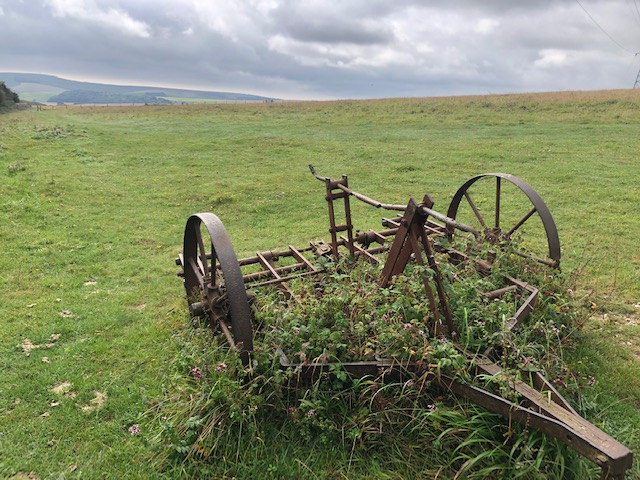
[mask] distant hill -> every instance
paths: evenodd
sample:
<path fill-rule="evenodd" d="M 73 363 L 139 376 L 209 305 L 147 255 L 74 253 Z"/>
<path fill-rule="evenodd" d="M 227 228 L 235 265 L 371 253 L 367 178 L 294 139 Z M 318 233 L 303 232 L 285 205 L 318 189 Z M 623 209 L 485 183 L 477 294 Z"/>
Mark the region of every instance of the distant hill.
<path fill-rule="evenodd" d="M 28 101 L 63 103 L 89 104 L 128 103 L 169 103 L 219 101 L 273 101 L 278 99 L 240 93 L 207 91 L 138 86 L 127 86 L 75 81 L 49 75 L 40 74 L 0 72 L 0 81 L 4 81 L 10 89 L 20 95 L 21 99 Z"/>

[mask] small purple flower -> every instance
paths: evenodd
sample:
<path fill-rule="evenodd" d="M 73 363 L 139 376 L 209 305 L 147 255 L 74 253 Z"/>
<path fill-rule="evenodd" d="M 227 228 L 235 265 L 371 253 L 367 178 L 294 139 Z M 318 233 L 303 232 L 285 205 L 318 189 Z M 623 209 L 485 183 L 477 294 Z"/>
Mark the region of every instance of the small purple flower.
<path fill-rule="evenodd" d="M 221 362 L 215 366 L 215 371 L 220 372 L 224 371 L 227 369 L 227 365 L 225 363 Z"/>
<path fill-rule="evenodd" d="M 307 417 L 311 417 L 310 418 L 315 416 L 316 414 L 315 410 L 314 409 L 310 409 L 306 414 Z"/>
<path fill-rule="evenodd" d="M 293 327 L 292 330 L 292 332 L 294 335 L 298 335 L 300 332 L 300 328 L 296 327 Z"/>
<path fill-rule="evenodd" d="M 203 377 L 203 375 L 201 370 L 199 367 L 195 367 L 190 370 L 190 375 L 197 379 L 202 379 Z"/>
<path fill-rule="evenodd" d="M 430 412 L 433 412 L 437 410 L 437 406 L 434 404 L 429 404 L 427 407 Z"/>
<path fill-rule="evenodd" d="M 134 424 L 130 426 L 128 430 L 129 431 L 131 435 L 137 435 L 139 434 L 141 430 L 139 424 Z"/>
<path fill-rule="evenodd" d="M 287 411 L 290 417 L 295 418 L 298 411 L 298 408 L 294 406 L 289 406 L 287 409 Z"/>

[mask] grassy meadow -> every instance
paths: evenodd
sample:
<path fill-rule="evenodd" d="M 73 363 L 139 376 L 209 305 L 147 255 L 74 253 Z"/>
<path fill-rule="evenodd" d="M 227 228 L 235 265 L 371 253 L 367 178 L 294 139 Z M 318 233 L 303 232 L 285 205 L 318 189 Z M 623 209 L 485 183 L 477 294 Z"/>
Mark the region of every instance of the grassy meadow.
<path fill-rule="evenodd" d="M 563 271 L 576 279 L 576 295 L 592 309 L 576 347 L 568 355 L 570 364 L 596 378 L 575 401 L 591 404 L 589 420 L 638 453 L 640 449 L 640 143 L 640 90 L 360 101 L 121 107 L 59 107 L 0 115 L 0 299 L 0 478 L 37 478 L 175 478 L 190 475 L 178 467 L 166 471 L 155 458 L 154 426 L 146 413 L 171 388 L 174 358 L 181 356 L 178 336 L 188 323 L 183 287 L 173 260 L 181 250 L 184 226 L 189 214 L 211 210 L 223 220 L 239 256 L 328 237 L 324 187 L 309 174 L 307 164 L 314 164 L 319 174 L 332 177 L 348 174 L 351 188 L 385 202 L 403 204 L 428 192 L 435 200 L 435 209 L 444 212 L 457 188 L 473 175 L 489 172 L 509 172 L 532 184 L 550 208 L 560 233 Z M 353 453 L 320 448 L 312 452 L 276 440 L 259 449 L 239 478 L 275 478 L 410 478 L 403 465 L 371 462 L 351 471 Z M 355 226 L 378 227 L 379 210 L 355 206 Z M 637 459 L 628 478 L 640 478 Z M 274 438 L 288 438 L 274 426 Z M 140 425 L 140 434 L 131 435 L 132 425 Z"/>

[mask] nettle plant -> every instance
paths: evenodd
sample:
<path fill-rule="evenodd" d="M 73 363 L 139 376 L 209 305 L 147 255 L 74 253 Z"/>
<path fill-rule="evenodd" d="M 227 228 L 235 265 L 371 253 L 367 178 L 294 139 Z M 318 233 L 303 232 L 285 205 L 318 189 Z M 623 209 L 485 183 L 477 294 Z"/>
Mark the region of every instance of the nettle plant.
<path fill-rule="evenodd" d="M 277 289 L 260 299 L 255 318 L 262 327 L 262 341 L 271 349 L 279 349 L 298 363 L 314 363 L 368 361 L 383 358 L 414 360 L 456 368 L 463 368 L 464 359 L 446 339 L 432 337 L 427 326 L 434 321 L 422 283 L 422 277 L 432 275 L 429 269 L 418 265 L 412 266 L 402 275 L 397 277 L 388 288 L 379 288 L 376 283 L 383 266 L 362 262 L 352 263 L 346 260 L 330 264 L 323 279 L 300 278 L 290 286 L 296 298 L 287 301 Z"/>
<path fill-rule="evenodd" d="M 244 450 L 269 434 L 312 447 L 314 441 L 344 448 L 351 455 L 377 455 L 385 459 L 390 451 L 403 452 L 416 461 L 407 445 L 419 446 L 422 469 L 470 478 L 589 478 L 594 468 L 560 443 L 519 425 L 508 425 L 502 418 L 431 387 L 428 374 L 445 374 L 466 382 L 472 381 L 464 351 L 479 354 L 491 347 L 500 358 L 503 371 L 499 378 L 481 377 L 482 387 L 504 395 L 511 371 L 540 370 L 565 392 L 578 392 L 580 376 L 565 366 L 562 353 L 579 329 L 579 308 L 574 304 L 566 278 L 560 272 L 514 255 L 508 248 L 496 255 L 491 272 L 481 271 L 468 262 L 449 264 L 444 257 L 438 259 L 457 333 L 454 339 L 434 336 L 430 328 L 434 316 L 424 292 L 423 279 L 434 274 L 429 268 L 412 264 L 385 289 L 377 285 L 382 266 L 346 258 L 336 262 L 326 262 L 322 275 L 302 277 L 288 283 L 294 297 L 289 298 L 276 288 L 263 288 L 255 293 L 253 307 L 255 332 L 253 362 L 250 374 L 235 355 L 219 345 L 218 340 L 205 329 L 186 327 L 175 334 L 181 346 L 165 399 L 153 409 L 159 430 L 157 440 L 164 460 L 178 460 L 196 472 L 204 463 L 221 475 L 243 474 L 238 470 Z M 393 359 L 421 363 L 424 372 L 396 382 L 374 377 L 352 378 L 339 366 L 342 362 Z M 530 317 L 515 333 L 504 328 L 522 300 L 514 291 L 490 300 L 482 293 L 505 287 L 505 275 L 526 279 L 540 290 L 539 300 Z M 310 384 L 296 384 L 296 364 L 331 364 L 331 368 Z M 289 358 L 290 369 L 280 368 L 281 354 Z"/>

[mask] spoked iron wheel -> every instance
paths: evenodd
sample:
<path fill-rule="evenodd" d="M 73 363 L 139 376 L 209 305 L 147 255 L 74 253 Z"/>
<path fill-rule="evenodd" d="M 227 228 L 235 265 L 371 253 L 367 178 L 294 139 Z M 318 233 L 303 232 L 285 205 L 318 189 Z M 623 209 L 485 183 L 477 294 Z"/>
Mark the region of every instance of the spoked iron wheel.
<path fill-rule="evenodd" d="M 447 216 L 474 228 L 480 233 L 481 239 L 491 244 L 510 243 L 517 237 L 519 237 L 516 253 L 554 267 L 560 267 L 560 244 L 556 226 L 549 210 L 538 193 L 527 183 L 513 175 L 500 173 L 489 173 L 472 177 L 458 189 L 450 204 Z M 450 229 L 450 236 L 455 233 Z"/>
<path fill-rule="evenodd" d="M 238 351 L 244 365 L 248 367 L 250 360 L 250 353 L 253 349 L 253 334 L 251 322 L 251 314 L 241 269 L 225 228 L 219 218 L 210 212 L 191 215 L 187 222 L 184 237 L 183 259 L 184 281 L 190 311 L 193 316 L 207 318 L 211 327 L 215 329 L 220 328 L 226 336 L 232 348 Z M 231 325 L 231 332 L 226 324 L 228 320 Z"/>

